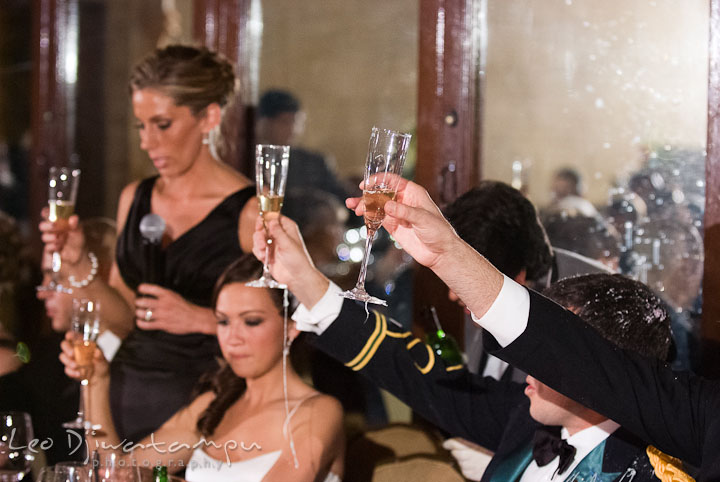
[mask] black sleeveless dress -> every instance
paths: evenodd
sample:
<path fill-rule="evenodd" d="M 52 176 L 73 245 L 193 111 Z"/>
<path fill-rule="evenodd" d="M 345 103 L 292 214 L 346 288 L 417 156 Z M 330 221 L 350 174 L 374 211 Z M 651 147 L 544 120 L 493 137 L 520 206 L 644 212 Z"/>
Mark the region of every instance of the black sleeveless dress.
<path fill-rule="evenodd" d="M 190 395 L 200 375 L 217 367 L 217 358 L 221 356 L 216 336 L 200 334 L 175 335 L 164 331 L 141 330 L 136 327 L 122 344 L 111 364 L 110 400 L 113 419 L 119 438 L 137 442 L 159 427 L 179 409 L 190 401 Z M 161 285 L 175 292 L 191 303 L 210 308 L 213 288 L 219 276 L 229 264 L 243 254 L 238 238 L 238 219 L 245 204 L 255 193 L 255 188 L 251 186 L 229 195 L 201 221 L 163 249 L 164 266 Z M 139 224 L 143 216 L 151 211 L 151 193 L 157 177 L 144 179 L 138 186 L 124 227 L 117 240 L 117 265 L 126 285 L 135 291 L 142 281 L 145 263 Z"/>

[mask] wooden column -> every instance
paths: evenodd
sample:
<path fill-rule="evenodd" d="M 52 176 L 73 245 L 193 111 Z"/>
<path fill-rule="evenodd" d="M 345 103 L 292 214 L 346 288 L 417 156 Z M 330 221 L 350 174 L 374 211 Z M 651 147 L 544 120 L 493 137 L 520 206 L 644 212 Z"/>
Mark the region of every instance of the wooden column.
<path fill-rule="evenodd" d="M 419 25 L 420 29 L 418 91 L 418 117 L 417 140 L 418 155 L 416 181 L 427 189 L 435 201 L 443 208 L 459 195 L 477 184 L 480 175 L 479 152 L 481 130 L 477 97 L 479 77 L 478 68 L 480 64 L 479 47 L 478 2 L 471 0 L 421 0 Z M 462 342 L 462 311 L 447 299 L 447 287 L 428 270 L 419 268 L 416 274 L 414 303 L 415 319 L 419 319 L 424 306 L 436 305 L 444 328 Z"/>
<path fill-rule="evenodd" d="M 257 88 L 256 66 L 259 58 L 259 44 L 254 40 L 258 33 L 252 30 L 250 23 L 251 7 L 255 7 L 252 0 L 195 0 L 194 5 L 194 21 L 193 36 L 205 46 L 222 54 L 234 63 L 240 86 L 239 92 L 235 101 L 226 112 L 222 128 L 223 142 L 220 150 L 224 161 L 250 177 L 254 171 L 252 148 L 254 144 L 254 107 Z"/>
<path fill-rule="evenodd" d="M 65 83 L 60 70 L 62 45 L 66 35 L 68 0 L 34 0 L 33 39 L 33 57 L 35 64 L 32 76 L 32 114 L 31 118 L 32 146 L 30 155 L 29 176 L 29 211 L 32 226 L 36 226 L 40 219 L 40 211 L 47 203 L 47 189 L 48 167 L 66 165 L 70 150 L 67 126 L 67 108 Z M 40 253 L 41 245 L 39 237 L 32 236 L 33 252 Z"/>
<path fill-rule="evenodd" d="M 707 149 L 706 166 L 706 203 L 704 224 L 705 228 L 704 235 L 705 259 L 703 283 L 702 348 L 702 359 L 703 375 L 714 378 L 720 377 L 720 0 L 710 0 L 710 36 L 709 59 Z"/>

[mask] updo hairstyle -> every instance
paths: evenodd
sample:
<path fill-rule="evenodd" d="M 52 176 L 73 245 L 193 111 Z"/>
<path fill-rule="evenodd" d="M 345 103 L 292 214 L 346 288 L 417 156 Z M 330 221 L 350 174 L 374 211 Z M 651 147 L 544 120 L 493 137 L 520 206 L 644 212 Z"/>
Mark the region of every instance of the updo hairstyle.
<path fill-rule="evenodd" d="M 172 45 L 158 49 L 135 65 L 130 76 L 129 86 L 130 94 L 138 90 L 149 88 L 156 89 L 171 98 L 177 106 L 187 106 L 194 115 L 198 115 L 210 104 L 217 103 L 222 107 L 227 105 L 235 90 L 235 77 L 233 67 L 224 57 L 203 47 L 195 47 L 180 45 Z"/>

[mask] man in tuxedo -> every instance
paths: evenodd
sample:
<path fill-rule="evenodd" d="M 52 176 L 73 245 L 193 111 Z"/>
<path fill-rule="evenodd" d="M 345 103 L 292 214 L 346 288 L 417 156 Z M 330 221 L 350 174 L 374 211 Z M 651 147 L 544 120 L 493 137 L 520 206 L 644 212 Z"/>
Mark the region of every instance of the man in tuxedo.
<path fill-rule="evenodd" d="M 720 383 L 670 369 L 665 363 L 619 349 L 587 324 L 579 323 L 576 315 L 541 296 L 520 286 L 500 273 L 485 259 L 457 236 L 424 189 L 416 184 L 401 180 L 396 200 L 385 204 L 386 217 L 383 225 L 414 259 L 431 270 L 449 286 L 468 307 L 477 323 L 491 334 L 494 340 L 486 340 L 486 345 L 507 361 L 521 368 L 563 394 L 612 419 L 648 443 L 688 464 L 699 468 L 695 477 L 700 481 L 720 481 Z M 358 214 L 362 214 L 362 205 L 357 197 L 345 203 Z M 310 291 L 304 291 L 304 296 L 311 296 Z"/>
<path fill-rule="evenodd" d="M 646 446 L 612 421 L 528 376 L 527 385 L 470 374 L 462 365 L 448 366 L 428 347 L 378 312 L 367 315 L 363 306 L 338 297 L 339 288 L 327 281 L 306 256 L 300 237 L 291 221 L 281 217 L 281 224 L 274 222 L 268 227 L 276 245 L 273 275 L 287 285 L 302 304 L 293 316 L 299 329 L 319 334 L 313 343 L 354 370 L 364 374 L 403 400 L 424 417 L 455 436 L 460 436 L 497 452 L 482 480 L 516 481 L 524 480 L 599 480 L 652 480 L 654 475 L 645 452 Z M 581 317 L 615 343 L 645 356 L 666 357 L 670 340 L 668 316 L 661 301 L 643 285 L 618 275 L 596 274 L 562 281 L 550 289 L 550 296 L 576 309 Z M 263 257 L 264 231 L 256 232 L 256 255 Z"/>

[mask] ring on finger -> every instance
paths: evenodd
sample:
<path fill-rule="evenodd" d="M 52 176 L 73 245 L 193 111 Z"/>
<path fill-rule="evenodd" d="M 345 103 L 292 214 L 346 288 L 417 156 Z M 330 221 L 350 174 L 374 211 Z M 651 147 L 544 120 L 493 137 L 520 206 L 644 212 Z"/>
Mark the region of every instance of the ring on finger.
<path fill-rule="evenodd" d="M 153 320 L 152 319 L 153 315 L 153 311 L 152 310 L 148 308 L 145 313 L 144 320 L 148 322 Z"/>

